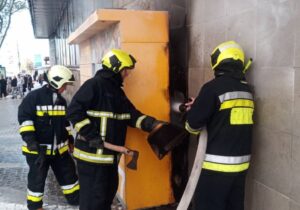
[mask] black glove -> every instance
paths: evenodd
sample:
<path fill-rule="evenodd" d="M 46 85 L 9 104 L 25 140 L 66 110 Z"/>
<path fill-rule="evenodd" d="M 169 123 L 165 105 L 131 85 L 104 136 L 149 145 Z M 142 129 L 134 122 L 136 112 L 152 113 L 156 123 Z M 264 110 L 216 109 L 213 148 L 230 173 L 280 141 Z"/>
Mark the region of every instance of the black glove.
<path fill-rule="evenodd" d="M 36 164 L 39 169 L 42 169 L 45 164 L 46 158 L 47 146 L 40 146 L 39 151 L 38 157 L 37 158 L 34 163 Z"/>
<path fill-rule="evenodd" d="M 88 139 L 89 145 L 89 147 L 93 148 L 102 149 L 104 148 L 104 143 L 100 136 L 89 140 Z"/>
<path fill-rule="evenodd" d="M 152 127 L 151 131 L 153 131 L 153 129 L 154 129 L 160 126 L 160 125 L 167 124 L 167 122 L 162 121 L 158 120 L 155 120 L 152 125 Z"/>
<path fill-rule="evenodd" d="M 30 137 L 24 137 L 23 139 L 27 144 L 27 146 L 28 150 L 33 151 L 39 152 L 39 145 L 38 143 L 34 138 Z"/>
<path fill-rule="evenodd" d="M 145 132 L 150 132 L 154 129 L 158 127 L 160 127 L 158 126 L 166 123 L 168 122 L 159 121 L 161 120 L 156 120 L 155 118 L 148 116 L 142 121 L 141 126 L 142 130 L 147 131 Z"/>

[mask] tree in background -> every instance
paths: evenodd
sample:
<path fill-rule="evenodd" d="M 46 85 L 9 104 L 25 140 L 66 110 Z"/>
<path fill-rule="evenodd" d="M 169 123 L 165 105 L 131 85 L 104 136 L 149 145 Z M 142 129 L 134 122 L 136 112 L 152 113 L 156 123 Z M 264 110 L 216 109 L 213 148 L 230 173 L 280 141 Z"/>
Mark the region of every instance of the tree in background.
<path fill-rule="evenodd" d="M 0 0 L 0 48 L 1 48 L 11 22 L 11 16 L 16 12 L 23 9 L 27 8 L 27 5 L 26 0 Z"/>

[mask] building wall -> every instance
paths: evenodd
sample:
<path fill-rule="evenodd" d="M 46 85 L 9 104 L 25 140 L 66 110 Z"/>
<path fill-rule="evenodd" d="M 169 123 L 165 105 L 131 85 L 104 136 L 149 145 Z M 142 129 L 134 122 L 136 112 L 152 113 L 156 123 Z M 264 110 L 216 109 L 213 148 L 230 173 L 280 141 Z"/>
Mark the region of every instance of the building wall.
<path fill-rule="evenodd" d="M 256 105 L 252 160 L 247 182 L 246 205 L 246 210 L 300 210 L 300 154 L 300 133 L 298 127 L 300 123 L 300 70 L 299 66 L 300 50 L 300 30 L 299 26 L 300 10 L 300 2 L 296 0 L 205 0 L 199 1 L 189 0 L 188 5 L 188 18 L 187 25 L 189 37 L 189 94 L 194 97 L 204 83 L 213 77 L 210 68 L 210 52 L 220 43 L 227 40 L 235 40 L 241 44 L 245 51 L 247 56 L 254 58 L 254 63 L 247 76 L 250 83 L 254 88 Z"/>
<path fill-rule="evenodd" d="M 68 18 L 60 25 L 57 37 L 53 37 L 54 41 L 56 62 L 71 65 L 78 65 L 78 59 L 79 53 L 75 46 L 67 46 L 65 40 L 61 40 L 75 30 L 95 8 L 107 7 L 152 10 L 168 10 L 170 15 L 170 52 L 171 58 L 170 71 L 179 72 L 180 77 L 172 76 L 170 87 L 178 90 L 180 96 L 196 96 L 203 83 L 214 77 L 210 68 L 209 56 L 214 47 L 226 40 L 235 40 L 243 46 L 247 56 L 254 58 L 254 63 L 247 76 L 255 92 L 256 109 L 255 118 L 256 125 L 254 130 L 252 163 L 247 182 L 246 205 L 246 210 L 300 210 L 300 169 L 300 132 L 297 128 L 300 124 L 300 32 L 298 21 L 300 16 L 300 2 L 296 0 L 185 0 L 155 0 L 117 0 L 111 1 L 95 0 L 91 1 L 71 0 L 68 12 Z M 185 40 L 186 35 L 189 39 L 186 47 Z M 188 89 L 185 85 L 186 77 L 188 82 Z M 97 57 L 93 56 L 93 60 L 97 62 Z M 67 54 L 69 58 L 62 58 Z M 64 48 L 70 48 L 66 52 Z"/>

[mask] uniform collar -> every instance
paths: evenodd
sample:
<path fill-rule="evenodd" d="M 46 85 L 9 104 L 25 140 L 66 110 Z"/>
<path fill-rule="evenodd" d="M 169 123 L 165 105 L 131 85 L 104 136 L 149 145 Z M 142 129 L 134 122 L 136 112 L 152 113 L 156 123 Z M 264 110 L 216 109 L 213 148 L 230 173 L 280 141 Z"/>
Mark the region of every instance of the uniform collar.
<path fill-rule="evenodd" d="M 98 76 L 102 78 L 106 79 L 110 81 L 116 85 L 120 87 L 124 86 L 123 85 L 123 81 L 120 73 L 117 73 L 117 74 L 111 71 L 112 70 L 100 69 L 102 70 L 98 70 L 95 76 L 95 77 L 99 77 Z"/>

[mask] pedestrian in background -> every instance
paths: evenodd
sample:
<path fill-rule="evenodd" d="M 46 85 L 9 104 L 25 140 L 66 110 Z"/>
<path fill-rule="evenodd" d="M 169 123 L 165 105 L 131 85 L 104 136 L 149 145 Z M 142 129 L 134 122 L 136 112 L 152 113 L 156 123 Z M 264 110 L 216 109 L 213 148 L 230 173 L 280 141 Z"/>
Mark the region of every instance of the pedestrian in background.
<path fill-rule="evenodd" d="M 38 81 L 40 85 L 41 87 L 43 83 L 43 81 L 44 79 L 42 74 L 41 73 L 38 77 Z"/>
<path fill-rule="evenodd" d="M 14 76 L 11 82 L 12 92 L 12 99 L 17 98 L 17 84 L 18 82 L 16 76 Z"/>
<path fill-rule="evenodd" d="M 11 81 L 12 81 L 11 77 L 7 77 L 7 86 L 6 91 L 7 89 L 7 95 L 8 95 L 12 93 Z"/>
<path fill-rule="evenodd" d="M 7 82 L 3 75 L 1 75 L 0 78 L 0 96 L 1 100 L 3 96 L 4 99 L 7 95 L 6 89 L 7 87 Z"/>
<path fill-rule="evenodd" d="M 187 114 L 186 130 L 193 134 L 199 134 L 205 125 L 207 129 L 208 137 L 206 153 L 202 168 L 202 172 L 194 195 L 195 210 L 244 210 L 245 177 L 250 163 L 254 105 L 252 92 L 245 79 L 244 73 L 251 63 L 250 61 L 245 66 L 245 59 L 243 50 L 234 40 L 220 44 L 211 55 L 211 65 L 215 75 L 214 79 L 203 85 L 196 99 L 186 105 L 191 106 Z"/>
<path fill-rule="evenodd" d="M 70 123 L 65 118 L 67 105 L 65 100 L 61 95 L 65 90 L 68 84 L 73 83 L 74 77 L 71 71 L 67 67 L 57 65 L 50 68 L 45 77 L 48 84 L 27 94 L 19 107 L 18 118 L 20 125 L 20 133 L 25 144 L 22 148 L 23 153 L 26 157 L 26 160 L 29 167 L 27 191 L 27 205 L 29 210 L 42 210 L 45 182 L 49 168 L 51 167 L 62 190 L 69 204 L 74 205 L 78 205 L 79 199 L 79 185 L 74 162 L 69 152 L 73 152 L 73 144 L 74 140 L 71 131 Z"/>
<path fill-rule="evenodd" d="M 25 75 L 23 77 L 24 82 L 22 86 L 22 91 L 24 96 L 27 90 L 28 82 L 28 77 L 29 76 Z"/>
<path fill-rule="evenodd" d="M 18 74 L 17 85 L 17 94 L 16 99 L 19 94 L 22 99 L 24 95 L 23 92 L 24 79 L 22 75 Z"/>
<path fill-rule="evenodd" d="M 27 75 L 28 81 L 28 86 L 27 84 L 28 89 L 29 93 L 33 87 L 33 83 L 31 75 Z"/>

